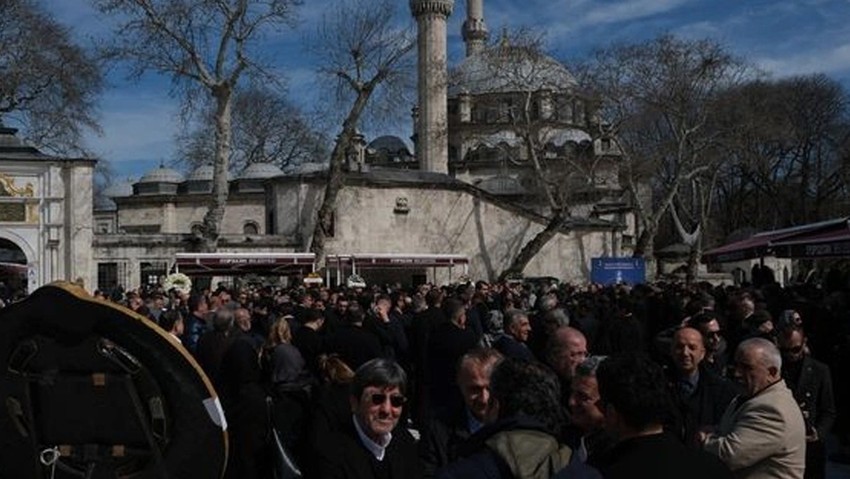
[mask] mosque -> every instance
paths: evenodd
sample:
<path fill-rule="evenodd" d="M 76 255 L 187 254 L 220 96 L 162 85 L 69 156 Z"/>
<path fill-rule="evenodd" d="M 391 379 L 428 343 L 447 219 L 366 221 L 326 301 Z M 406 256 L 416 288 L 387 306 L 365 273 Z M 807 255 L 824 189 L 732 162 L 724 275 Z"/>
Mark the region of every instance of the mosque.
<path fill-rule="evenodd" d="M 335 285 L 355 273 L 367 281 L 444 282 L 464 277 L 494 280 L 547 224 L 554 207 L 544 188 L 557 181 L 556 194 L 568 192 L 567 219 L 523 271 L 526 276 L 548 276 L 571 281 L 588 281 L 592 258 L 631 256 L 636 230 L 634 212 L 619 180 L 620 154 L 573 75 L 561 64 L 543 55 L 514 55 L 509 44 L 489 46 L 482 0 L 468 0 L 462 33 L 467 56 L 450 69 L 447 63 L 447 20 L 454 8 L 454 0 L 411 0 L 410 7 L 418 28 L 418 97 L 411 144 L 396 136 L 381 136 L 370 141 L 358 135 L 349 149 L 344 183 L 335 210 L 332 236 L 326 240 L 328 259 L 324 280 Z M 6 270 L 7 281 L 24 281 L 29 290 L 56 279 L 82 280 L 89 289 L 132 288 L 159 281 L 175 267 L 190 274 L 222 276 L 240 274 L 301 276 L 313 270 L 312 255 L 307 252 L 328 173 L 319 162 L 284 171 L 270 164 L 252 164 L 229 179 L 230 189 L 217 254 L 196 254 L 200 227 L 212 186 L 212 166 L 206 165 L 186 175 L 161 165 L 134 182 L 112 184 L 105 193 L 107 200 L 94 202 L 92 191 L 93 160 L 53 158 L 20 143 L 13 129 L 0 128 L 0 255 L 0 263 L 18 267 Z M 528 99 L 541 151 L 536 169 L 516 122 L 516 108 Z M 537 72 L 521 86 L 505 77 L 505 71 Z M 514 63 L 506 70 L 503 55 Z M 574 176 L 573 170 L 592 173 Z"/>

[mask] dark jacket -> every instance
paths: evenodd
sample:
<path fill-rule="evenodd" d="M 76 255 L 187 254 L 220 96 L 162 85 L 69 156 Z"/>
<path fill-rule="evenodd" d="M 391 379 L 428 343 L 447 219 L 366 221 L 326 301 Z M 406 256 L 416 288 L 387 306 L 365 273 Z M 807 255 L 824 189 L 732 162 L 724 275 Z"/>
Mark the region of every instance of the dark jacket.
<path fill-rule="evenodd" d="M 570 478 L 600 478 L 598 472 L 581 463 L 570 464 L 571 450 L 566 446 L 558 443 L 555 437 L 536 421 L 528 417 L 521 416 L 504 419 L 484 427 L 471 437 L 461 452 L 464 457 L 439 471 L 437 475 L 438 479 L 489 479 L 504 478 L 547 479 L 568 468 Z"/>
<path fill-rule="evenodd" d="M 800 406 L 807 426 L 807 434 L 810 435 L 810 428 L 816 429 L 820 440 L 828 436 L 836 417 L 836 410 L 829 368 L 824 364 L 806 355 L 803 359 L 797 378 L 788 378 L 787 367 L 783 371 L 783 377 L 786 381 L 787 386 L 792 390 L 794 398 Z M 793 383 L 790 379 L 796 379 Z"/>
<path fill-rule="evenodd" d="M 535 357 L 527 345 L 517 340 L 512 336 L 505 334 L 497 339 L 493 345 L 493 347 L 507 357 L 529 361 L 535 361 Z"/>
<path fill-rule="evenodd" d="M 696 445 L 696 435 L 700 428 L 708 426 L 716 426 L 720 421 L 728 405 L 739 392 L 735 384 L 719 376 L 701 365 L 697 387 L 690 395 L 686 395 L 680 391 L 675 375 L 671 373 L 672 377 L 670 388 L 672 398 L 676 407 L 672 425 L 668 429 L 673 433 L 684 443 L 690 445 Z"/>
<path fill-rule="evenodd" d="M 350 367 L 355 370 L 361 365 L 370 360 L 379 357 L 387 357 L 386 352 L 382 346 L 377 336 L 362 326 L 348 325 L 340 328 L 326 339 L 325 348 L 327 352 L 339 354 L 340 358 Z"/>
<path fill-rule="evenodd" d="M 420 443 L 421 456 L 424 467 L 424 477 L 429 478 L 434 477 L 437 470 L 456 460 L 458 456 L 458 451 L 461 446 L 471 435 L 467 409 L 463 408 L 456 413 L 444 418 L 431 418 L 422 429 L 422 437 Z"/>
<path fill-rule="evenodd" d="M 460 409 L 464 403 L 456 382 L 458 363 L 462 356 L 477 346 L 474 334 L 470 331 L 459 327 L 451 322 L 446 322 L 437 326 L 430 337 L 428 353 L 429 358 L 430 376 L 429 386 L 431 410 L 436 413 L 449 413 Z"/>
<path fill-rule="evenodd" d="M 732 479 L 732 473 L 717 457 L 702 451 L 686 447 L 670 434 L 662 433 L 627 439 L 618 443 L 604 456 L 592 457 L 589 463 L 598 469 L 606 479 L 634 478 L 679 479 L 686 477 L 690 479 Z"/>
<path fill-rule="evenodd" d="M 343 430 L 329 433 L 318 443 L 322 445 L 317 450 L 318 459 L 317 463 L 318 473 L 315 477 L 323 479 L 417 479 L 422 477 L 422 468 L 418 456 L 417 445 L 414 439 L 401 423 L 392 433 L 392 440 L 386 450 L 383 461 L 378 462 L 362 443 L 354 427 L 352 418 Z"/>

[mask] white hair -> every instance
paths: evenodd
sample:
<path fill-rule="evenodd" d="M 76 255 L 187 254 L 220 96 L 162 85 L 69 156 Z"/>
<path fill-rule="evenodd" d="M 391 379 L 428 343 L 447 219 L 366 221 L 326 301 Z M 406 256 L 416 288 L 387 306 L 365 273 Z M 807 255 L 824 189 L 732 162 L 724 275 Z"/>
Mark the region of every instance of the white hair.
<path fill-rule="evenodd" d="M 763 338 L 753 338 L 743 341 L 739 346 L 740 351 L 751 349 L 757 351 L 758 359 L 765 367 L 774 367 L 779 371 L 781 370 L 782 364 L 781 354 L 775 344 L 768 340 Z"/>

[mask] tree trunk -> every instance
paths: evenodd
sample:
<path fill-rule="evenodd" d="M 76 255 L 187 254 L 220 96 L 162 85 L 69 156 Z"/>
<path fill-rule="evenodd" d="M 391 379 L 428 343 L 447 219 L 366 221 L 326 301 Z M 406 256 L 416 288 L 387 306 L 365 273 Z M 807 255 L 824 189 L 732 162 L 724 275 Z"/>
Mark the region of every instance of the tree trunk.
<path fill-rule="evenodd" d="M 322 203 L 318 211 L 309 250 L 315 254 L 315 262 L 317 270 L 325 269 L 326 260 L 325 241 L 330 235 L 333 224 L 334 210 L 338 195 L 343 185 L 343 168 L 347 150 L 355 133 L 356 126 L 371 94 L 371 89 L 365 89 L 360 91 L 343 125 L 343 129 L 337 140 L 331 155 L 327 182 Z"/>
<path fill-rule="evenodd" d="M 565 218 L 563 211 L 558 210 L 554 214 L 544 229 L 539 232 L 532 240 L 525 244 L 521 251 L 514 259 L 510 266 L 499 275 L 498 281 L 504 281 L 510 274 L 522 274 L 527 265 L 555 235 L 564 222 Z"/>
<path fill-rule="evenodd" d="M 231 144 L 232 131 L 231 126 L 231 101 L 232 89 L 227 85 L 215 87 L 212 92 L 216 102 L 215 129 L 215 152 L 212 197 L 206 213 L 203 219 L 203 235 L 201 243 L 201 251 L 212 252 L 216 250 L 221 230 L 221 225 L 229 192 L 228 187 L 227 175 Z"/>

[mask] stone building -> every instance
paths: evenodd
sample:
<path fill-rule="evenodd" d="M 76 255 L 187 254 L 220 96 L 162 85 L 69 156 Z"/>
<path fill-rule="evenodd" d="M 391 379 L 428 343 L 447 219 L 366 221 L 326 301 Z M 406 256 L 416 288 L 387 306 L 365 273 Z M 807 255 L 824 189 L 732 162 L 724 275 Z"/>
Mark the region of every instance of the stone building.
<path fill-rule="evenodd" d="M 573 281 L 587 281 L 592 257 L 630 255 L 636 222 L 618 180 L 618 154 L 573 76 L 560 64 L 545 56 L 520 57 L 512 68 L 541 70 L 520 88 L 499 80 L 495 73 L 506 70 L 501 55 L 511 49 L 487 47 L 482 0 L 469 0 L 463 31 L 467 57 L 449 73 L 446 52 L 446 21 L 455 6 L 453 0 L 410 0 L 411 12 L 418 24 L 419 92 L 411 144 L 397 137 L 381 136 L 370 141 L 358 134 L 350 147 L 345 182 L 335 209 L 333 233 L 326 241 L 331 282 L 344 279 L 354 268 L 368 281 L 450 281 L 463 272 L 471 278 L 494 279 L 511 264 L 526 243 L 546 227 L 553 207 L 540 193 L 542 180 L 524 152 L 513 113 L 521 95 L 531 95 L 535 120 L 545 127 L 539 145 L 545 169 L 552 175 L 563 175 L 567 219 L 525 269 L 526 276 L 551 276 Z M 51 234 L 77 234 L 72 238 L 82 246 L 62 253 L 67 263 L 80 264 L 78 272 L 68 265 L 43 276 L 44 280 L 81 275 L 92 288 L 134 287 L 159 281 L 175 263 L 178 253 L 197 250 L 200 224 L 206 211 L 212 184 L 212 168 L 206 165 L 186 175 L 165 167 L 156 168 L 137 181 L 114 184 L 91 213 L 91 162 L 70 162 L 88 173 L 64 173 L 63 194 L 50 193 L 70 204 L 65 210 L 85 215 L 81 204 L 88 202 L 88 219 L 61 218 L 65 226 Z M 252 164 L 229 180 L 230 189 L 218 250 L 224 256 L 218 264 L 274 265 L 269 255 L 303 254 L 309 247 L 326 180 L 326 168 L 309 163 L 284 173 L 272 165 Z M 66 178 L 89 182 L 81 197 Z M 26 247 L 45 254 L 45 243 L 32 242 Z M 299 257 L 295 273 L 310 272 Z M 53 215 L 42 229 L 58 221 Z"/>
<path fill-rule="evenodd" d="M 87 286 L 94 285 L 94 260 L 91 247 L 93 239 L 92 204 L 92 178 L 95 161 L 86 159 L 70 159 L 51 156 L 23 144 L 16 135 L 17 129 L 0 126 L 0 265 L 4 265 L 0 279 L 5 288 L 31 290 L 56 279 L 67 279 L 81 281 Z"/>

